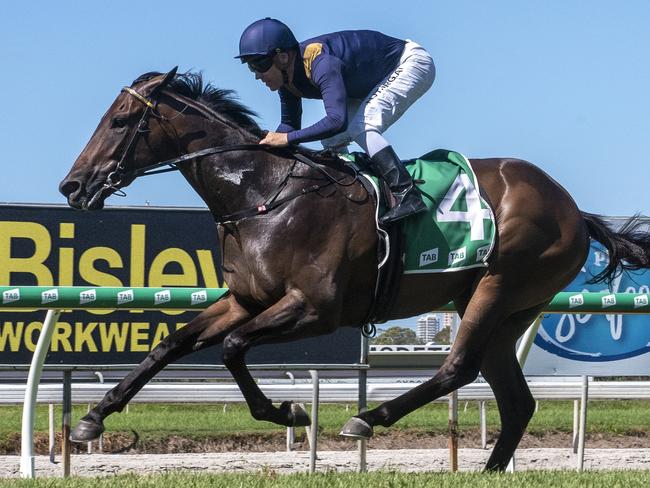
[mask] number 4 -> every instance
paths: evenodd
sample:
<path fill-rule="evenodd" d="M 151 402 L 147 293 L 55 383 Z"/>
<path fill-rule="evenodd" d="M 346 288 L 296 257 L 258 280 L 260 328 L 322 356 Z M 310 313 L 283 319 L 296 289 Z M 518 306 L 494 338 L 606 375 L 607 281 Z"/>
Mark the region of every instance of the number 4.
<path fill-rule="evenodd" d="M 492 218 L 490 210 L 481 208 L 481 203 L 479 194 L 469 178 L 467 174 L 460 174 L 455 179 L 447 193 L 438 207 L 436 217 L 438 222 L 467 222 L 470 226 L 470 237 L 471 241 L 482 240 L 485 238 L 483 220 Z M 465 191 L 465 198 L 467 211 L 450 210 L 463 191 Z"/>

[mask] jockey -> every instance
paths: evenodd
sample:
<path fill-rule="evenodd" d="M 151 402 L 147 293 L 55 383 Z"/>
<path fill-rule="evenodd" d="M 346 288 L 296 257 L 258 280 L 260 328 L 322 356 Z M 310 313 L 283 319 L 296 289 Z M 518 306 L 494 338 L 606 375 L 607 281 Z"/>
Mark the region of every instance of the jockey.
<path fill-rule="evenodd" d="M 382 224 L 393 222 L 426 209 L 419 192 L 398 156 L 382 133 L 404 114 L 410 105 L 429 89 L 435 79 L 435 69 L 432 59 L 425 49 L 410 40 L 401 40 L 370 30 L 344 31 L 318 36 L 300 43 L 286 25 L 276 19 L 267 18 L 256 21 L 246 28 L 240 39 L 238 57 L 272 91 L 279 91 L 281 106 L 281 122 L 275 133 L 270 131 L 260 143 L 278 146 L 320 140 L 325 148 L 343 152 L 353 140 L 369 155 L 373 170 L 387 182 L 397 203 L 381 219 Z M 309 127 L 301 128 L 302 98 L 323 99 L 326 116 Z"/>

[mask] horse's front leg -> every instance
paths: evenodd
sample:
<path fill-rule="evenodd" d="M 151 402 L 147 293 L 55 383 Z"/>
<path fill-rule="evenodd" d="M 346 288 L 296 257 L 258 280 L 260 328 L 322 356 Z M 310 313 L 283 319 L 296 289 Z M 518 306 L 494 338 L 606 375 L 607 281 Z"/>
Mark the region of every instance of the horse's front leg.
<path fill-rule="evenodd" d="M 304 409 L 290 402 L 283 402 L 279 408 L 274 407 L 255 382 L 245 363 L 245 353 L 252 345 L 268 342 L 283 342 L 316 334 L 312 327 L 317 327 L 318 315 L 300 290 L 291 290 L 280 300 L 250 321 L 232 332 L 223 341 L 223 361 L 235 379 L 249 407 L 251 414 L 255 419 L 270 421 L 283 426 L 305 426 L 310 424 L 310 420 Z M 312 330 L 306 333 L 305 328 L 309 326 Z"/>
<path fill-rule="evenodd" d="M 100 402 L 83 417 L 72 432 L 70 437 L 73 442 L 86 442 L 98 438 L 104 430 L 103 420 L 109 415 L 122 409 L 148 381 L 168 364 L 190 353 L 221 342 L 225 336 L 235 328 L 250 319 L 251 315 L 237 303 L 231 295 L 212 305 L 196 317 L 184 327 L 164 338 L 141 363 L 108 392 Z"/>

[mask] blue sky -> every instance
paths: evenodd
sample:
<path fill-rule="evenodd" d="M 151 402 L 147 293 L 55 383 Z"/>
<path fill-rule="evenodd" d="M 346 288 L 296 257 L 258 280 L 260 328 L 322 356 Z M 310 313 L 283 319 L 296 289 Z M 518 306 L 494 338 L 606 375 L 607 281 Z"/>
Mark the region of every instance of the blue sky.
<path fill-rule="evenodd" d="M 0 141 L 3 177 L 0 183 L 0 202 L 65 203 L 56 189 L 121 87 L 148 70 L 165 71 L 178 64 L 181 70 L 202 70 L 206 79 L 221 87 L 235 89 L 243 102 L 258 112 L 260 125 L 272 129 L 278 125 L 279 109 L 278 99 L 234 59 L 241 31 L 253 21 L 266 16 L 278 17 L 292 27 L 299 40 L 334 30 L 372 28 L 397 37 L 412 39 L 429 49 L 437 66 L 437 78 L 432 88 L 386 135 L 403 158 L 414 157 L 439 147 L 457 150 L 471 157 L 512 156 L 533 161 L 566 187 L 583 210 L 609 215 L 650 214 L 650 92 L 650 28 L 650 2 L 644 0 L 608 1 L 549 0 L 544 2 L 500 1 L 412 1 L 407 3 L 378 1 L 276 2 L 249 0 L 242 2 L 191 1 L 60 1 L 4 2 L 0 22 L 0 56 L 4 72 L 1 78 Z M 108 204 L 201 206 L 201 202 L 182 179 L 172 174 L 137 180 L 124 199 L 113 198 Z M 315 101 L 305 103 L 304 124 L 318 120 L 323 114 L 322 105 Z"/>

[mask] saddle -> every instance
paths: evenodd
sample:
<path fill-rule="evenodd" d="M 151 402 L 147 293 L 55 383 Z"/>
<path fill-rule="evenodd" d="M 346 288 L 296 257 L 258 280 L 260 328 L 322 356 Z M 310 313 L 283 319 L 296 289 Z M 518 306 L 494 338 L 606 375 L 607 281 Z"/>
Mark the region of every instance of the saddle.
<path fill-rule="evenodd" d="M 378 275 L 374 300 L 368 315 L 368 323 L 385 322 L 390 313 L 399 292 L 400 281 L 403 274 L 415 274 L 449 272 L 485 266 L 494 246 L 496 230 L 493 210 L 482 193 L 470 162 L 461 153 L 445 150 L 435 150 L 415 159 L 402 161 L 421 193 L 428 210 L 396 222 L 384 229 L 377 220 L 379 254 Z M 339 156 L 351 164 L 355 164 L 363 178 L 359 178 L 375 201 L 378 220 L 381 211 L 391 207 L 386 203 L 392 196 L 384 181 L 370 175 L 366 154 L 353 154 Z"/>

